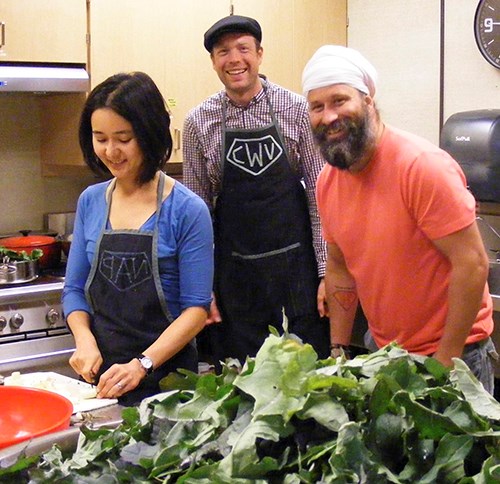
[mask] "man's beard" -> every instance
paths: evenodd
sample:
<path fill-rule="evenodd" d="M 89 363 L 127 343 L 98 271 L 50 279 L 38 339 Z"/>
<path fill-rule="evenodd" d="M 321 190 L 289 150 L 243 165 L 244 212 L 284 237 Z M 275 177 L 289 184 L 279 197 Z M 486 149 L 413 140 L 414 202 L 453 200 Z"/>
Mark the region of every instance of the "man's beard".
<path fill-rule="evenodd" d="M 365 109 L 361 115 L 353 119 L 345 119 L 334 121 L 330 125 L 326 126 L 321 125 L 313 129 L 313 133 L 322 155 L 329 164 L 341 170 L 347 170 L 353 165 L 362 159 L 367 152 L 372 142 L 373 138 L 370 127 L 368 111 Z M 340 140 L 329 140 L 327 134 L 329 130 L 347 131 L 347 137 Z"/>

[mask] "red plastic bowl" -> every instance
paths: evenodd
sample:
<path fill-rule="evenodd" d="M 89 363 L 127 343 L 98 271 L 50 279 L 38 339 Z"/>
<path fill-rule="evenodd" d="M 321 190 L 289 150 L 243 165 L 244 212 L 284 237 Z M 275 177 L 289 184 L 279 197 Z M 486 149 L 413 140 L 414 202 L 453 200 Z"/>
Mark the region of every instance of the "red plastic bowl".
<path fill-rule="evenodd" d="M 68 399 L 58 394 L 44 390 L 12 386 L 0 386 L 0 449 L 43 435 L 68 428 L 70 423 L 70 418 L 73 412 L 73 405 Z"/>

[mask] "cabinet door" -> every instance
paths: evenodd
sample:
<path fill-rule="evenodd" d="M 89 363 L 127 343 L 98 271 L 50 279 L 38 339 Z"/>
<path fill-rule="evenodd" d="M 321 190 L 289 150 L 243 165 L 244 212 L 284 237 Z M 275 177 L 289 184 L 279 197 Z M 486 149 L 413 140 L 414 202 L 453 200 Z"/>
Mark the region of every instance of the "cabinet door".
<path fill-rule="evenodd" d="M 0 20 L 2 24 L 4 42 L 0 49 L 0 61 L 45 62 L 62 62 L 87 63 L 87 44 L 86 39 L 87 29 L 86 0 L 0 0 Z"/>
<path fill-rule="evenodd" d="M 163 54 L 165 41 L 165 32 L 169 27 L 162 12 L 163 4 L 170 3 L 163 0 L 144 0 L 140 2 L 133 0 L 92 0 L 90 8 L 91 45 L 90 50 L 90 69 L 92 88 L 108 77 L 118 72 L 143 71 L 150 75 L 160 87 L 164 82 L 164 65 L 166 60 Z"/>
<path fill-rule="evenodd" d="M 55 93 L 39 97 L 41 131 L 40 132 L 40 151 L 42 171 L 42 176 L 48 177 L 55 176 L 80 176 L 84 174 L 91 174 L 83 160 L 79 145 L 78 136 L 79 119 L 86 97 L 86 93 Z"/>
<path fill-rule="evenodd" d="M 254 0 L 250 2 L 246 0 L 233 0 L 234 14 L 252 17 L 258 20 L 262 28 L 262 46 L 264 50 L 263 60 L 260 71 L 268 77 L 270 81 L 281 85 L 297 93 L 302 93 L 301 80 L 302 72 L 306 63 L 315 51 L 324 44 L 334 44 L 347 45 L 347 0 Z"/>

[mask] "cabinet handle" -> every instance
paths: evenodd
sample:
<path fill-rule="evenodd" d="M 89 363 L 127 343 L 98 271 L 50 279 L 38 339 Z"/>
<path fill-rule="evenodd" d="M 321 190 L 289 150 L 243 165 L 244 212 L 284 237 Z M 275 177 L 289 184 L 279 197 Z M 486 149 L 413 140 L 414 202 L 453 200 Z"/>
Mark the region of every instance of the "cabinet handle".
<path fill-rule="evenodd" d="M 0 27 L 1 31 L 0 36 L 0 49 L 2 49 L 4 47 L 5 43 L 5 24 L 4 22 L 0 22 Z"/>
<path fill-rule="evenodd" d="M 174 131 L 174 150 L 176 151 L 180 149 L 181 149 L 181 130 L 177 128 L 175 128 Z"/>

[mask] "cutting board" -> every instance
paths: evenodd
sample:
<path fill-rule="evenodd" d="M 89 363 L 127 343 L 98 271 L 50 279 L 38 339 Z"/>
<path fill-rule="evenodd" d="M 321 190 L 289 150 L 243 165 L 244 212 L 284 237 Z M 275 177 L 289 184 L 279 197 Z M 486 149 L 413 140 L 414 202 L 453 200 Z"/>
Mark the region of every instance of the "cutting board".
<path fill-rule="evenodd" d="M 22 374 L 18 372 L 14 372 L 11 376 L 4 378 L 4 385 L 18 386 L 43 389 L 49 391 L 60 394 L 72 402 L 73 406 L 73 413 L 87 412 L 108 406 L 117 403 L 117 399 L 100 399 L 96 398 L 96 390 L 95 386 L 79 380 L 53 372 L 38 372 Z"/>

